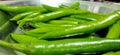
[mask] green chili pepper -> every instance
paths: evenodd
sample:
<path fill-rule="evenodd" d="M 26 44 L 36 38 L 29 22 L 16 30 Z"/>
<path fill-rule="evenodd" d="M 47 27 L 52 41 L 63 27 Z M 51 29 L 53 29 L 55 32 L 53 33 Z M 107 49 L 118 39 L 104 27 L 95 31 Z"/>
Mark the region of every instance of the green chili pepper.
<path fill-rule="evenodd" d="M 65 18 L 61 18 L 61 20 L 73 21 L 78 22 L 80 24 L 90 22 L 89 20 L 79 19 L 71 17 L 63 17 Z"/>
<path fill-rule="evenodd" d="M 53 24 L 67 24 L 76 25 L 80 22 L 74 21 L 62 20 L 53 20 L 48 23 Z"/>
<path fill-rule="evenodd" d="M 39 40 L 33 37 L 21 34 L 11 34 L 11 36 L 10 37 L 19 43 L 23 44 L 30 43 L 43 42 L 47 42 L 44 40 Z"/>
<path fill-rule="evenodd" d="M 91 21 L 95 21 L 107 15 L 103 14 L 99 14 L 95 13 L 90 12 L 92 13 L 83 14 L 71 15 L 70 17 L 81 19 L 90 20 Z"/>
<path fill-rule="evenodd" d="M 66 16 L 67 15 L 74 14 L 87 13 L 89 11 L 79 10 L 68 9 L 64 9 L 64 10 L 55 11 L 50 13 L 40 15 L 34 18 L 28 19 L 23 19 L 23 21 L 37 21 L 46 22 L 51 20 L 56 19 L 60 17 Z M 71 11 L 72 11 L 72 12 L 71 13 Z"/>
<path fill-rule="evenodd" d="M 34 11 L 31 11 L 27 12 L 21 13 L 15 16 L 11 19 L 9 20 L 13 21 L 17 21 L 24 18 L 25 16 L 30 15 L 33 13 L 34 13 Z"/>
<path fill-rule="evenodd" d="M 45 34 L 46 33 L 53 31 L 56 31 L 65 29 L 67 28 L 60 28 L 50 27 L 46 28 L 48 27 L 45 27 L 41 28 L 33 29 L 28 31 L 24 31 L 22 32 L 26 35 L 32 36 L 38 38 Z M 82 35 L 79 36 L 82 37 L 85 38 L 83 37 L 92 38 L 99 38 L 97 36 L 93 36 L 93 34 L 88 35 L 90 36 L 86 35 L 84 36 Z"/>
<path fill-rule="evenodd" d="M 36 12 L 32 13 L 32 14 L 25 17 L 24 19 L 27 19 L 32 18 L 39 15 L 40 14 L 42 13 L 40 12 Z M 19 24 L 18 27 L 22 27 L 26 22 L 24 21 L 22 22 L 18 21 Z"/>
<path fill-rule="evenodd" d="M 52 38 L 58 38 L 69 37 L 69 35 L 73 35 L 81 33 L 80 34 L 84 33 L 82 34 L 87 33 L 89 33 L 94 32 L 101 29 L 105 28 L 111 25 L 117 21 L 118 19 L 119 21 L 120 14 L 119 13 L 120 11 L 115 11 L 115 12 L 103 18 L 100 18 L 100 19 L 96 21 L 92 21 L 89 23 L 85 23 L 81 25 L 74 27 L 65 29 L 65 30 L 52 31 L 43 35 L 44 36 L 40 37 L 40 39 L 43 38 L 41 39 Z"/>
<path fill-rule="evenodd" d="M 9 12 L 22 13 L 23 12 L 34 11 L 47 12 L 47 11 L 44 7 L 36 6 L 12 6 L 0 5 L 0 10 L 8 11 Z"/>
<path fill-rule="evenodd" d="M 65 29 L 67 28 L 61 27 L 60 28 L 58 27 L 59 28 L 53 27 L 41 27 L 43 28 L 38 28 L 27 31 L 23 31 L 26 33 L 32 33 L 41 34 L 49 32 L 54 31 Z"/>
<path fill-rule="evenodd" d="M 39 22 L 30 22 L 30 25 L 36 28 L 45 27 L 73 27 L 77 25 L 65 24 L 64 24 L 62 25 L 63 24 L 59 25 L 55 24 L 57 25 L 54 24 L 50 24 Z"/>
<path fill-rule="evenodd" d="M 106 38 L 119 38 L 120 36 L 120 30 L 119 32 L 120 24 L 120 20 L 114 24 L 110 27 L 108 32 L 106 36 Z"/>
<path fill-rule="evenodd" d="M 33 13 L 32 14 L 25 17 L 24 19 L 32 18 L 37 16 L 41 14 L 42 13 L 38 11 Z"/>
<path fill-rule="evenodd" d="M 36 43 L 32 43 L 30 44 L 28 43 L 27 45 L 27 43 L 23 45 L 24 44 L 11 44 L 0 40 L 0 46 L 4 46 L 5 47 L 14 49 L 27 54 L 32 55 L 61 55 L 69 53 L 69 54 L 84 53 L 94 53 L 110 51 L 120 50 L 119 45 L 120 47 L 120 39 L 110 39 L 96 38 L 90 39 L 92 38 L 88 38 L 84 39 L 69 39 L 61 40 L 46 42 L 40 43 L 42 42 L 38 43 L 40 42 Z"/>
<path fill-rule="evenodd" d="M 23 32 L 25 35 L 31 36 L 35 38 L 39 39 L 39 37 L 40 37 L 44 34 L 38 33 L 40 34 L 36 33 L 35 33 Z"/>
<path fill-rule="evenodd" d="M 91 18 L 86 16 L 80 15 L 71 15 L 71 17 L 82 19 L 92 21 L 96 21 L 96 19 L 95 18 Z"/>

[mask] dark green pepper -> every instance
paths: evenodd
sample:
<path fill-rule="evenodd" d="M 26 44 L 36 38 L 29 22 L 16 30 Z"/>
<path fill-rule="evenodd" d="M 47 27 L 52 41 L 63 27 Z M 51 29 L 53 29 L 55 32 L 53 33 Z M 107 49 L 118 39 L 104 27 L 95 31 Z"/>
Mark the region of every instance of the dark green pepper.
<path fill-rule="evenodd" d="M 1 26 L 6 22 L 8 21 L 10 17 L 8 16 L 10 15 L 6 14 L 2 11 L 0 11 L 0 26 Z"/>
<path fill-rule="evenodd" d="M 6 36 L 11 32 L 15 30 L 16 27 L 12 22 L 8 21 L 4 23 L 0 28 L 0 39 L 4 39 L 5 37 Z"/>

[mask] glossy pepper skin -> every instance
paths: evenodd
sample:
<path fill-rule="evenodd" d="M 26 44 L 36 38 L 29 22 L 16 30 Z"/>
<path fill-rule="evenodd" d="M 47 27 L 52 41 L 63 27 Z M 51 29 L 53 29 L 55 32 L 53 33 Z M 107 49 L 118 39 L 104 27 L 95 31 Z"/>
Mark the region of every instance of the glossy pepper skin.
<path fill-rule="evenodd" d="M 2 46 L 14 49 L 30 55 L 61 55 L 69 53 L 71 54 L 82 53 L 93 53 L 100 52 L 113 51 L 120 50 L 120 39 L 114 39 L 98 38 L 92 38 L 94 39 L 90 38 L 86 38 L 82 39 L 68 39 L 53 41 L 45 42 L 41 43 L 37 42 L 39 43 L 23 44 L 25 45 L 21 44 L 11 44 L 0 40 L 0 46 Z"/>
<path fill-rule="evenodd" d="M 41 22 L 30 22 L 30 25 L 36 28 L 45 27 L 73 27 L 77 25 L 65 24 L 58 24 L 60 25 L 56 24 L 49 24 Z"/>
<path fill-rule="evenodd" d="M 26 16 L 31 14 L 35 12 L 33 11 L 28 11 L 30 12 L 26 12 L 18 14 L 11 19 L 9 20 L 13 21 L 17 21 L 22 19 Z"/>
<path fill-rule="evenodd" d="M 53 24 L 67 24 L 76 25 L 80 22 L 74 21 L 62 20 L 53 20 L 48 23 Z"/>
<path fill-rule="evenodd" d="M 63 17 L 65 18 L 61 18 L 61 20 L 71 21 L 78 22 L 78 24 L 83 24 L 91 21 L 83 19 L 79 19 L 72 17 Z"/>
<path fill-rule="evenodd" d="M 30 53 L 33 55 L 41 55 L 39 54 L 46 55 L 60 55 L 70 53 L 70 54 L 83 53 L 88 53 L 103 52 L 108 51 L 119 50 L 120 48 L 119 49 L 120 43 L 119 44 L 120 40 L 118 39 L 119 40 L 115 39 L 117 40 L 113 39 L 103 39 L 95 38 L 93 39 L 70 39 L 62 40 L 54 41 L 50 43 L 41 45 L 37 44 L 39 45 L 33 45 L 33 48 L 31 48 L 36 50 L 32 51 L 37 53 L 34 54 Z M 114 42 L 114 46 L 113 44 Z"/>
<path fill-rule="evenodd" d="M 10 12 L 20 13 L 24 12 L 33 11 L 37 11 L 46 12 L 48 11 L 44 8 L 39 6 L 12 6 L 0 5 L 0 10 L 2 10 Z"/>
<path fill-rule="evenodd" d="M 119 38 L 120 36 L 120 29 L 119 31 L 120 25 L 120 20 L 118 21 L 114 24 L 111 26 L 110 27 L 108 32 L 106 36 L 106 38 Z"/>
<path fill-rule="evenodd" d="M 80 10 L 68 9 L 63 9 L 65 10 L 61 10 L 52 12 L 45 14 L 40 15 L 34 18 L 28 19 L 24 19 L 21 21 L 40 21 L 38 22 L 42 21 L 40 22 L 46 22 L 51 20 L 56 19 L 60 17 L 62 17 L 68 15 L 74 14 L 87 13 L 89 11 Z M 72 12 L 71 13 L 71 11 L 72 11 Z"/>
<path fill-rule="evenodd" d="M 98 19 L 100 20 L 94 21 L 92 23 L 92 21 L 89 23 L 87 23 L 74 27 L 63 30 L 55 31 L 44 34 L 41 38 L 40 36 L 40 40 L 42 37 L 42 39 L 51 38 L 61 38 L 66 37 L 70 35 L 78 34 L 87 33 L 95 32 L 96 31 L 107 27 L 111 25 L 117 21 L 118 19 L 119 21 L 120 14 L 119 13 L 120 11 L 115 11 L 115 12 L 103 18 Z"/>

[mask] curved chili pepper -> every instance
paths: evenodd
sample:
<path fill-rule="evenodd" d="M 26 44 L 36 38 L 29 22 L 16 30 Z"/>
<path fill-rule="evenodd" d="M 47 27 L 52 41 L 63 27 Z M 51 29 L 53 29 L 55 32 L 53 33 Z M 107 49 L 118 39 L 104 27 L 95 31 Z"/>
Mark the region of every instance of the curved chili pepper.
<path fill-rule="evenodd" d="M 46 22 L 50 20 L 56 19 L 60 17 L 61 17 L 72 14 L 77 14 L 84 13 L 88 13 L 88 11 L 80 10 L 69 9 L 65 9 L 63 10 L 56 11 L 49 13 L 40 15 L 34 18 L 28 19 L 23 19 L 23 21 L 37 21 Z M 72 11 L 72 12 L 71 13 L 71 11 Z"/>
<path fill-rule="evenodd" d="M 120 11 L 115 11 L 115 12 L 103 18 L 98 19 L 100 20 L 94 21 L 89 22 L 91 23 L 86 23 L 75 27 L 69 28 L 64 30 L 54 31 L 44 34 L 41 38 L 40 36 L 40 40 L 42 37 L 42 39 L 51 38 L 59 38 L 68 37 L 70 35 L 74 35 L 79 33 L 80 34 L 85 33 L 89 33 L 94 32 L 101 29 L 105 28 L 111 25 L 117 21 L 118 19 L 119 21 L 120 14 L 119 13 Z"/>
<path fill-rule="evenodd" d="M 110 27 L 108 32 L 106 36 L 106 38 L 119 38 L 120 36 L 120 29 L 119 31 L 120 25 L 120 20 L 118 21 Z"/>
<path fill-rule="evenodd" d="M 71 54 L 82 53 L 93 53 L 100 52 L 113 51 L 120 50 L 119 45 L 120 47 L 120 39 L 113 39 L 97 38 L 92 38 L 94 39 L 88 38 L 84 38 L 86 39 L 68 39 L 62 40 L 52 41 L 46 42 L 40 43 L 42 42 L 38 43 L 40 42 L 36 43 L 32 43 L 30 44 L 28 43 L 27 45 L 27 43 L 23 45 L 24 44 L 11 44 L 0 40 L 0 46 L 4 46 L 5 47 L 14 49 L 27 54 L 32 55 L 61 55 L 69 53 Z"/>
<path fill-rule="evenodd" d="M 0 10 L 8 11 L 9 12 L 22 13 L 23 12 L 34 11 L 47 12 L 47 11 L 44 7 L 36 6 L 12 6 L 0 5 Z"/>

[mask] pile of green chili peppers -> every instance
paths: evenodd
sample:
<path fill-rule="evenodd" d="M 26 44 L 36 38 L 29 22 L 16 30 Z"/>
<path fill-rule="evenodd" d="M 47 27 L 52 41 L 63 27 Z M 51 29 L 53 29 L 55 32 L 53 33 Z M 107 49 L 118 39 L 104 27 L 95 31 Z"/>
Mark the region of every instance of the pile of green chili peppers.
<path fill-rule="evenodd" d="M 19 25 L 17 25 L 17 29 L 21 29 L 21 33 L 11 33 L 9 37 L 13 39 L 16 43 L 12 43 L 0 40 L 0 46 L 2 46 L 13 49 L 19 51 L 28 55 L 64 55 L 69 54 L 74 55 L 78 54 L 83 55 L 91 54 L 95 55 L 103 53 L 101 54 L 106 55 L 120 55 L 120 38 L 119 40 L 120 34 L 120 29 L 119 31 L 120 25 L 120 11 L 118 10 L 115 11 L 110 14 L 105 14 L 95 13 L 90 11 L 84 10 L 79 8 L 80 4 L 78 1 L 70 6 L 67 6 L 63 4 L 58 7 L 54 7 L 47 5 L 43 4 L 42 6 L 10 6 L 0 5 L 0 10 L 12 13 L 17 13 L 14 17 L 10 19 L 11 22 L 15 22 Z M 106 36 L 101 36 L 97 34 L 97 32 L 103 30 L 103 32 L 105 28 L 106 29 L 108 30 L 105 35 Z M 116 52 L 117 51 L 119 52 Z"/>

